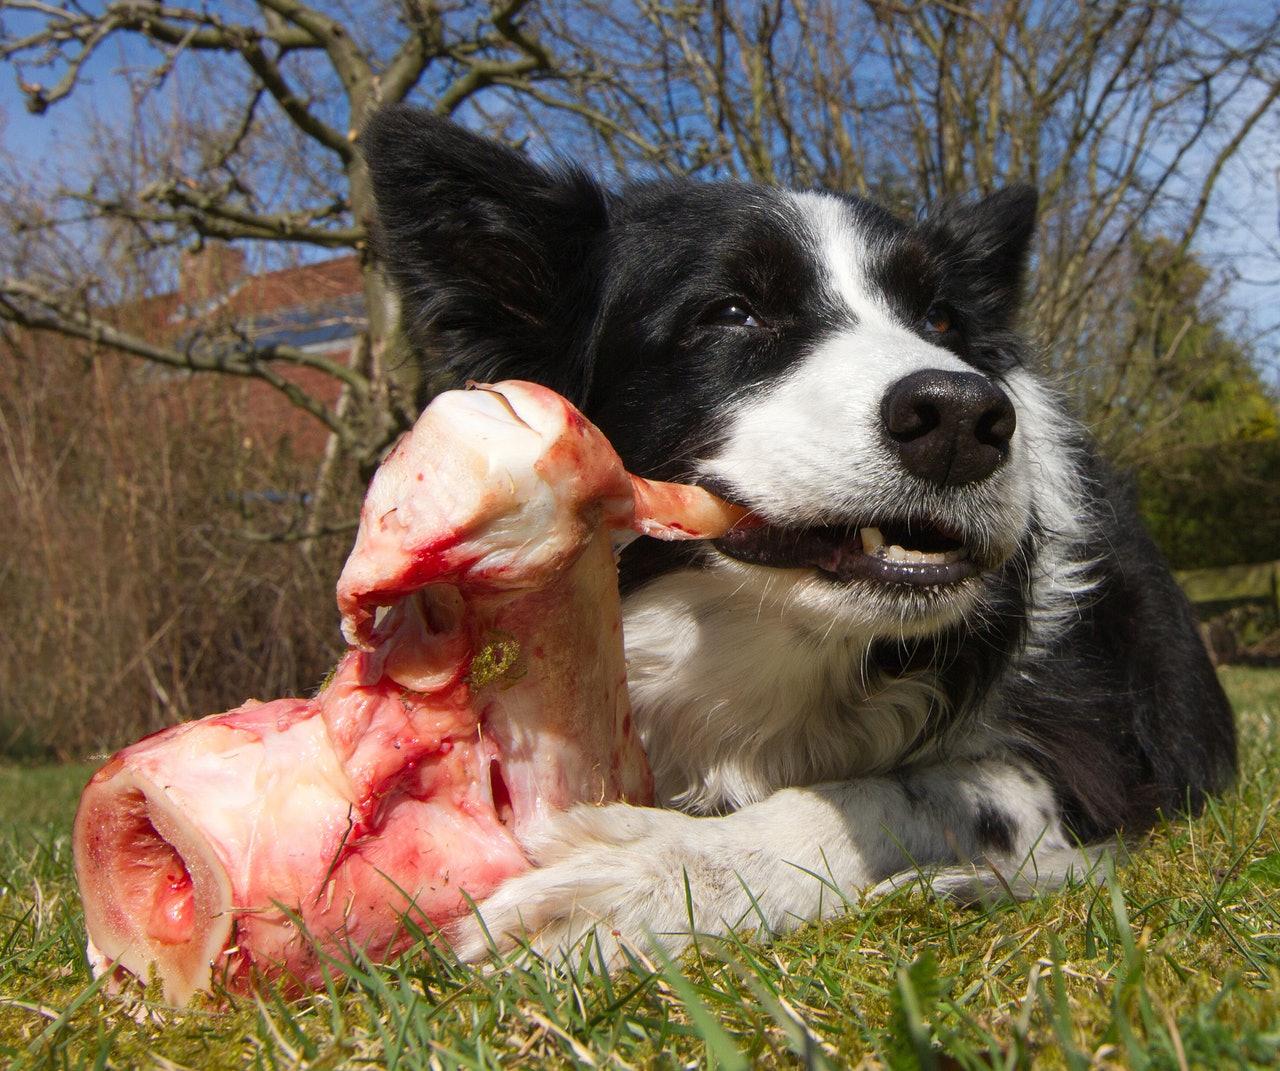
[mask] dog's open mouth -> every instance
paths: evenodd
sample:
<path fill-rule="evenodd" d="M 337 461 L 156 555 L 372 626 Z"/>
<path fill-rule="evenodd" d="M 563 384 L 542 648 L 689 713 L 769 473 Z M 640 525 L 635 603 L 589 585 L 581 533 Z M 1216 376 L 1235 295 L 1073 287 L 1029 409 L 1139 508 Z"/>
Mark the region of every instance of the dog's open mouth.
<path fill-rule="evenodd" d="M 768 525 L 731 531 L 713 544 L 724 554 L 746 563 L 785 568 L 813 568 L 828 578 L 846 583 L 858 580 L 923 587 L 937 587 L 956 584 L 982 571 L 959 535 L 932 522 L 883 520 L 875 524 L 796 527 Z"/>

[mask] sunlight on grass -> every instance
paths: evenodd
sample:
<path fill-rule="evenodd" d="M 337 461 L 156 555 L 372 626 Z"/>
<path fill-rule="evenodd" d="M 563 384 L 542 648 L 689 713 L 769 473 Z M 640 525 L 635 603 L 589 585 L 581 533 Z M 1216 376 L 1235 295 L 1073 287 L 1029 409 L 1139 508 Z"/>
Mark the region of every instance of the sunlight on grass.
<path fill-rule="evenodd" d="M 699 943 L 681 962 L 648 964 L 611 979 L 595 971 L 589 946 L 574 965 L 481 971 L 461 966 L 425 939 L 392 966 L 334 963 L 326 990 L 292 1001 L 270 990 L 173 1012 L 148 995 L 113 996 L 89 985 L 68 841 L 71 813 L 89 768 L 0 769 L 0 1060 L 12 1066 L 348 1068 L 647 1066 L 885 1066 L 900 1068 L 1274 1067 L 1280 1057 L 1280 820 L 1280 671 L 1232 668 L 1222 672 L 1240 714 L 1243 772 L 1238 787 L 1197 819 L 1168 822 L 1108 881 L 1036 901 L 974 910 L 905 892 L 764 946 L 751 936 Z"/>

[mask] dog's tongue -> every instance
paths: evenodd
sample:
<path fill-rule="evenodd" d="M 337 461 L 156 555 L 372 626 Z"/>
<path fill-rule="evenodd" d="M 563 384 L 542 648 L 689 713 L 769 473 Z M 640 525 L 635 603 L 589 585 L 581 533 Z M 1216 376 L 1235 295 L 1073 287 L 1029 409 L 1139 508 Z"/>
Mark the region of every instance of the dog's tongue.
<path fill-rule="evenodd" d="M 439 928 L 528 865 L 522 847 L 551 813 L 577 802 L 649 801 L 652 779 L 630 720 L 611 529 L 630 528 L 662 538 L 714 538 L 742 521 L 744 512 L 699 489 L 630 478 L 602 434 L 561 397 L 534 384 L 514 382 L 439 396 L 381 466 L 367 494 L 356 543 L 338 584 L 338 601 L 350 650 L 316 699 L 256 703 L 176 727 L 124 749 L 96 774 L 83 795 L 72 841 L 95 969 L 158 975 L 168 1000 L 182 1002 L 215 980 L 239 986 L 255 971 L 312 985 L 322 979 L 320 952 L 349 957 L 353 945 L 378 958 L 390 955 L 407 942 L 406 914 L 422 929 Z"/>

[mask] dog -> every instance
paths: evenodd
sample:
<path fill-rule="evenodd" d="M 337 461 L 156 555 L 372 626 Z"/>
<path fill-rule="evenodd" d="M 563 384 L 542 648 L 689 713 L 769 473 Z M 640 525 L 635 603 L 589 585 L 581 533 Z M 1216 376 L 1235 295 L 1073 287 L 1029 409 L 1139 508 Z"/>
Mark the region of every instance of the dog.
<path fill-rule="evenodd" d="M 536 867 L 504 884 L 449 936 L 464 960 L 522 941 L 547 958 L 579 954 L 594 933 L 593 960 L 613 967 L 653 944 L 674 955 L 693 937 L 750 925 L 772 934 L 846 910 L 858 897 L 925 877 L 935 891 L 963 897 L 1034 894 L 1084 876 L 1102 848 L 1201 804 L 1232 781 L 1237 758 L 1232 714 L 1199 639 L 1193 615 L 1121 486 L 1043 377 L 1018 326 L 1038 200 L 1033 190 L 1015 185 L 976 200 L 950 200 L 910 223 L 859 197 L 730 183 L 653 180 L 609 190 L 575 167 L 551 168 L 419 109 L 392 105 L 375 115 L 360 138 L 377 200 L 376 234 L 409 340 L 459 379 L 534 379 L 568 396 L 607 434 L 630 470 L 647 477 L 698 483 L 751 510 L 765 523 L 710 544 L 635 543 L 620 559 L 629 683 L 637 723 L 654 772 L 659 807 L 581 807 L 563 815 L 530 851 Z"/>

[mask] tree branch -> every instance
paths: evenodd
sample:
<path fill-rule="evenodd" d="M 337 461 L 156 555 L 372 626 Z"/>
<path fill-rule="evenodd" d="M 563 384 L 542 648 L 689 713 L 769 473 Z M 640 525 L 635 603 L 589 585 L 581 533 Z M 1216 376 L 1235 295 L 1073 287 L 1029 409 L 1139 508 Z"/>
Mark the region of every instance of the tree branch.
<path fill-rule="evenodd" d="M 360 50 L 342 23 L 296 0 L 256 0 L 261 7 L 278 15 L 288 23 L 306 32 L 326 51 L 335 70 L 349 94 L 353 95 L 370 82 L 373 74 L 369 60 Z"/>
<path fill-rule="evenodd" d="M 339 202 L 311 212 L 279 213 L 259 213 L 232 205 L 219 197 L 169 179 L 146 188 L 141 195 L 141 201 L 164 204 L 185 211 L 168 214 L 144 211 L 118 202 L 100 202 L 99 206 L 115 215 L 124 215 L 137 221 L 160 223 L 187 223 L 203 236 L 225 239 L 279 240 L 305 243 L 325 248 L 351 248 L 361 246 L 368 237 L 363 227 L 315 227 L 316 221 L 347 210 L 347 205 Z"/>
<path fill-rule="evenodd" d="M 0 318 L 29 330 L 50 332 L 102 345 L 168 367 L 195 372 L 215 372 L 263 380 L 286 397 L 293 404 L 321 421 L 347 447 L 360 448 L 353 428 L 339 419 L 324 405 L 270 367 L 277 362 L 312 368 L 339 379 L 361 396 L 369 395 L 369 380 L 353 369 L 293 347 L 274 345 L 261 348 L 243 345 L 233 350 L 214 346 L 200 347 L 201 338 L 195 336 L 181 349 L 157 344 L 123 330 L 67 300 L 56 297 L 33 282 L 11 278 L 0 281 Z"/>
<path fill-rule="evenodd" d="M 388 103 L 402 101 L 420 81 L 432 58 L 444 54 L 444 46 L 442 21 L 435 3 L 430 0 L 406 0 L 410 34 L 405 43 L 386 66 L 378 80 L 380 100 Z"/>
<path fill-rule="evenodd" d="M 265 32 L 256 27 L 228 22 L 207 11 L 149 3 L 139 0 L 113 0 L 101 14 L 58 8 L 33 0 L 6 0 L 8 8 L 43 15 L 48 21 L 40 30 L 21 38 L 0 44 L 0 59 L 16 60 L 21 55 L 41 48 L 58 55 L 65 46 L 79 43 L 80 51 L 66 58 L 67 70 L 52 89 L 26 80 L 19 83 L 31 111 L 39 113 L 68 96 L 75 87 L 84 64 L 108 38 L 118 32 L 137 32 L 158 43 L 198 50 L 240 52 L 249 47 L 260 47 L 264 39 L 282 48 L 293 50 L 320 47 L 313 36 L 304 32 L 282 28 Z"/>
<path fill-rule="evenodd" d="M 1195 206 L 1179 240 L 1178 247 L 1179 252 L 1185 252 L 1190 245 L 1204 218 L 1211 196 L 1224 167 L 1240 148 L 1244 140 L 1280 97 L 1280 80 L 1273 81 L 1269 90 L 1242 122 L 1233 136 L 1216 154 L 1203 182 Z"/>
<path fill-rule="evenodd" d="M 514 46 L 520 53 L 520 57 L 509 60 L 475 59 L 468 54 L 453 54 L 467 66 L 466 72 L 444 89 L 435 102 L 435 110 L 442 115 L 451 115 L 469 98 L 482 89 L 495 84 L 499 79 L 509 80 L 538 71 L 551 71 L 555 69 L 550 54 L 539 41 L 529 35 L 516 22 L 516 18 L 529 0 L 508 0 L 507 4 L 494 13 L 493 23 L 498 35 L 496 43 Z"/>

